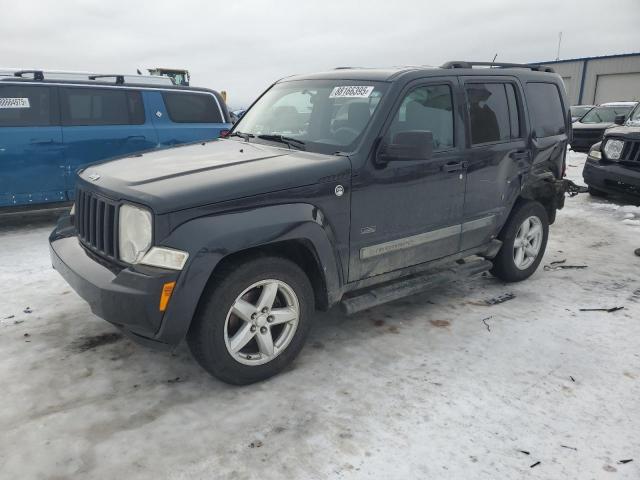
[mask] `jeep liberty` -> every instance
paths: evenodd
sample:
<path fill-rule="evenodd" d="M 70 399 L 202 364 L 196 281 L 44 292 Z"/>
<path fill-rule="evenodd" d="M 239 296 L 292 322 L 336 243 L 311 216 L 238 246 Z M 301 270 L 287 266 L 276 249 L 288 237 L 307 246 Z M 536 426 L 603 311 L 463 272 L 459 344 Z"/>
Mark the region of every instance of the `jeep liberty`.
<path fill-rule="evenodd" d="M 323 73 L 290 77 L 276 82 L 261 95 L 225 138 L 98 163 L 78 172 L 75 205 L 49 236 L 52 265 L 90 306 L 93 312 L 142 343 L 171 348 L 185 338 L 195 358 L 210 373 L 228 383 L 245 384 L 269 378 L 291 363 L 305 343 L 314 310 L 325 310 L 340 303 L 348 314 L 420 291 L 436 283 L 487 271 L 507 282 L 525 280 L 538 268 L 545 250 L 549 229 L 563 203 L 568 183 L 563 179 L 566 152 L 571 133 L 571 117 L 561 78 L 545 66 L 450 62 L 438 68 L 416 67 L 385 69 L 342 68 Z"/>

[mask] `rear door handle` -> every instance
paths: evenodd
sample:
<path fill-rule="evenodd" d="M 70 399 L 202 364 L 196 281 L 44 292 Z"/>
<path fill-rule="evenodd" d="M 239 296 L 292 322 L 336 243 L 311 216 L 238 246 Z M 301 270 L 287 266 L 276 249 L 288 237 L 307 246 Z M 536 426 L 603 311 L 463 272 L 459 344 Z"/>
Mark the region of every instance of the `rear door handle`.
<path fill-rule="evenodd" d="M 527 151 L 515 151 L 517 152 L 512 152 L 510 155 L 511 158 L 515 160 L 528 160 L 529 158 L 529 152 Z"/>
<path fill-rule="evenodd" d="M 467 167 L 467 163 L 466 161 L 462 161 L 460 162 L 449 162 L 445 164 L 441 167 L 444 172 L 453 172 L 462 170 L 466 168 Z"/>

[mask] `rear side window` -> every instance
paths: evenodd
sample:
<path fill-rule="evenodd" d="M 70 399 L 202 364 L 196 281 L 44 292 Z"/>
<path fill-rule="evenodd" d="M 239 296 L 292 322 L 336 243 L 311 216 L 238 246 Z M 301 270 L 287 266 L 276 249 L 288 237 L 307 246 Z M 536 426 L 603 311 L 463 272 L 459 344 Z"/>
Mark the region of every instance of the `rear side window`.
<path fill-rule="evenodd" d="M 145 120 L 143 102 L 139 91 L 93 88 L 60 88 L 62 121 L 63 125 L 70 126 L 115 125 L 132 125 L 143 124 Z"/>
<path fill-rule="evenodd" d="M 38 86 L 4 85 L 0 85 L 0 127 L 17 126 L 47 126 L 52 124 L 52 109 L 53 105 L 51 91 L 50 87 Z"/>
<path fill-rule="evenodd" d="M 508 141 L 512 138 L 511 129 L 511 122 L 507 97 L 506 84 L 498 83 L 472 83 L 465 86 L 469 110 L 472 145 L 497 142 Z"/>
<path fill-rule="evenodd" d="M 538 137 L 544 137 L 556 135 L 563 133 L 565 128 L 565 118 L 559 91 L 555 84 L 549 83 L 536 82 L 527 84 L 527 91 L 528 103 L 531 114 L 533 127 Z"/>
<path fill-rule="evenodd" d="M 162 95 L 171 121 L 178 123 L 224 123 L 217 102 L 212 94 L 183 92 L 163 92 Z"/>

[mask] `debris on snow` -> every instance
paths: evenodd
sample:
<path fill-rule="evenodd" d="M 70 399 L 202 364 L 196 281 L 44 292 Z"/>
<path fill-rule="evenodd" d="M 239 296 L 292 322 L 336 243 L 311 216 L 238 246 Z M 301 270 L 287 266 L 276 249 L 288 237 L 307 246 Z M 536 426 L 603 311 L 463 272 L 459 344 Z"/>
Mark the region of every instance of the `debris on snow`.
<path fill-rule="evenodd" d="M 484 301 L 485 305 L 490 306 L 499 304 L 513 299 L 517 296 L 513 293 L 509 292 L 499 296 L 488 299 Z"/>
<path fill-rule="evenodd" d="M 489 324 L 488 325 L 487 320 L 491 319 L 493 317 L 491 316 L 482 319 L 482 321 L 486 327 L 489 332 L 491 331 Z"/>
<path fill-rule="evenodd" d="M 575 380 L 573 376 L 570 376 L 571 381 L 574 382 L 575 382 Z M 570 447 L 566 447 L 564 448 L 568 448 Z"/>
<path fill-rule="evenodd" d="M 618 463 L 620 464 L 624 464 L 629 463 L 633 461 L 633 459 L 626 459 L 622 460 L 619 460 Z"/>
<path fill-rule="evenodd" d="M 600 311 L 610 313 L 620 310 L 624 309 L 624 307 L 622 306 L 617 306 L 619 307 L 605 308 L 582 308 L 578 310 L 584 312 L 596 311 Z"/>
<path fill-rule="evenodd" d="M 578 450 L 577 448 L 569 446 L 564 445 L 560 445 L 562 448 L 569 449 L 576 451 Z"/>
<path fill-rule="evenodd" d="M 531 467 L 529 468 L 533 468 L 537 466 L 542 462 L 538 461 L 533 464 L 529 466 Z"/>
<path fill-rule="evenodd" d="M 117 342 L 123 339 L 123 335 L 120 333 L 115 332 L 111 333 L 106 333 L 98 335 L 86 337 L 82 337 L 71 346 L 80 353 L 82 353 L 100 346 L 106 345 Z"/>
<path fill-rule="evenodd" d="M 249 445 L 250 448 L 258 448 L 262 446 L 263 444 L 263 442 L 259 440 L 252 441 Z"/>
<path fill-rule="evenodd" d="M 26 314 L 29 314 L 33 312 L 33 310 L 28 306 L 22 311 Z"/>
<path fill-rule="evenodd" d="M 179 376 L 172 379 L 167 380 L 167 383 L 170 384 L 178 383 L 182 381 L 180 376 L 179 378 Z"/>
<path fill-rule="evenodd" d="M 583 269 L 587 268 L 587 265 L 567 265 L 562 263 L 564 262 L 558 262 L 562 264 L 554 264 L 554 262 L 550 263 L 552 264 L 546 265 L 544 266 L 544 270 L 547 271 L 552 271 L 564 269 Z"/>
<path fill-rule="evenodd" d="M 518 451 L 526 455 L 530 455 L 530 452 L 528 451 L 522 450 L 520 450 Z"/>

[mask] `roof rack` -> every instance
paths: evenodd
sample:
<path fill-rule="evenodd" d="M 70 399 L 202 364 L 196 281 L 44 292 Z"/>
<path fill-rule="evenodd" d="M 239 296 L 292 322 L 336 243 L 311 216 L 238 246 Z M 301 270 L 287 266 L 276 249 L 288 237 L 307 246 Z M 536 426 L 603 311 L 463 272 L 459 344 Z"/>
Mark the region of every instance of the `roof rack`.
<path fill-rule="evenodd" d="M 470 69 L 476 66 L 480 66 L 496 68 L 520 68 L 529 69 L 533 71 L 538 71 L 542 72 L 555 73 L 554 69 L 548 66 L 542 65 L 523 64 L 515 63 L 491 62 L 480 62 L 458 61 L 450 61 L 443 64 L 440 68 L 447 69 L 454 69 L 459 68 Z"/>
<path fill-rule="evenodd" d="M 33 79 L 39 81 L 44 80 L 44 75 L 43 71 L 39 70 L 18 70 L 20 71 L 16 71 L 12 74 L 16 77 L 18 77 L 22 78 L 23 74 L 33 74 Z"/>
<path fill-rule="evenodd" d="M 116 85 L 131 84 L 173 85 L 172 79 L 166 77 L 147 75 L 125 74 L 101 74 L 90 72 L 80 72 L 74 71 L 30 69 L 0 68 L 0 79 L 7 80 L 10 78 L 22 78 L 37 81 L 52 80 L 76 82 L 90 82 L 102 79 L 113 78 Z M 33 77 L 24 77 L 29 74 L 33 75 Z"/>
<path fill-rule="evenodd" d="M 90 75 L 88 76 L 89 80 L 95 80 L 101 78 L 115 78 L 115 83 L 118 84 L 125 84 L 124 75 L 120 74 L 97 74 L 95 75 Z"/>

